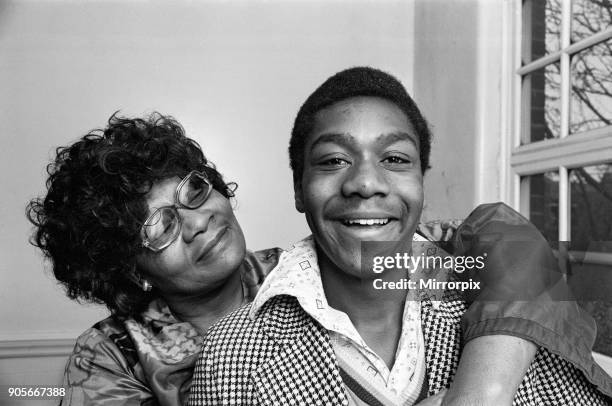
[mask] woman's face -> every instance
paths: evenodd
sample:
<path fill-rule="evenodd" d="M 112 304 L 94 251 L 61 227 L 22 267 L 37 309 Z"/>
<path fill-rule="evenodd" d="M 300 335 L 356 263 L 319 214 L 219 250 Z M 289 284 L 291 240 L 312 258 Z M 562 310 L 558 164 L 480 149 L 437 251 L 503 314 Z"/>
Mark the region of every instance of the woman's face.
<path fill-rule="evenodd" d="M 208 198 L 199 208 L 193 209 L 178 208 L 178 212 L 182 219 L 182 226 L 178 236 L 168 247 L 157 253 L 145 248 L 137 258 L 140 271 L 146 279 L 164 295 L 202 295 L 214 290 L 220 286 L 237 271 L 245 256 L 246 249 L 243 233 L 235 217 L 229 201 L 217 191 L 213 189 Z M 147 217 L 158 208 L 174 204 L 175 191 L 181 180 L 177 177 L 167 179 L 157 182 L 146 196 L 146 201 L 148 208 Z"/>

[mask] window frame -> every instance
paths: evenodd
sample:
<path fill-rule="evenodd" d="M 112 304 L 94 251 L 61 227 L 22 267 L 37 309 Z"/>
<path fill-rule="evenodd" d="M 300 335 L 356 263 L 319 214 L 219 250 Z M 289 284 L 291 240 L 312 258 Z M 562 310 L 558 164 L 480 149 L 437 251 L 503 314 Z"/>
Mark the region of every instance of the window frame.
<path fill-rule="evenodd" d="M 521 183 L 521 177 L 557 170 L 559 176 L 558 235 L 560 241 L 571 241 L 570 196 L 570 184 L 569 173 L 572 168 L 612 162 L 612 126 L 604 127 L 576 134 L 569 135 L 571 90 L 570 77 L 571 56 L 599 43 L 612 38 L 612 26 L 604 31 L 571 44 L 572 0 L 562 0 L 560 49 L 521 66 L 521 50 L 523 43 L 523 0 L 511 0 L 506 18 L 512 20 L 503 25 L 506 49 L 502 51 L 511 59 L 511 73 L 503 76 L 507 78 L 505 85 L 509 107 L 502 132 L 508 152 L 508 172 L 506 176 L 505 200 L 527 217 L 529 217 L 529 196 L 526 182 Z M 521 132 L 524 127 L 526 118 L 522 116 L 523 103 L 522 86 L 523 77 L 553 63 L 559 63 L 561 80 L 560 93 L 561 112 L 560 137 L 521 145 Z M 591 253 L 584 259 L 589 263 L 605 265 L 612 265 L 612 253 Z M 582 257 L 581 253 L 570 251 L 570 261 L 574 256 Z"/>

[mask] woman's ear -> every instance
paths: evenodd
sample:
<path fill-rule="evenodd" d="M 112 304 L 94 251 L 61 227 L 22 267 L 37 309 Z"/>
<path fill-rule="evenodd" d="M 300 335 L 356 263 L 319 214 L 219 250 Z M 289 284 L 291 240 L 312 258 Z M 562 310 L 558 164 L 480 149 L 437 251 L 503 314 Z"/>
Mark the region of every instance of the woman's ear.
<path fill-rule="evenodd" d="M 151 291 L 153 287 L 151 283 L 138 271 L 136 267 L 134 267 L 131 271 L 127 273 L 127 278 L 139 287 L 145 292 L 147 292 Z"/>
<path fill-rule="evenodd" d="M 137 270 L 137 266 L 134 266 L 130 271 L 126 273 L 127 278 L 132 282 L 139 286 L 141 285 L 141 282 L 142 278 Z"/>

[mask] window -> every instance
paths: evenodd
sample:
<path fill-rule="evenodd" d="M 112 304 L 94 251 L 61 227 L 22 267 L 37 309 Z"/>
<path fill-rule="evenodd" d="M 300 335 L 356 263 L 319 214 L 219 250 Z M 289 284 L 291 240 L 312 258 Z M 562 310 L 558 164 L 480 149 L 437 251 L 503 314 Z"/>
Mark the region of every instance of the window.
<path fill-rule="evenodd" d="M 612 0 L 523 0 L 517 29 L 522 39 L 517 54 L 520 63 L 515 72 L 514 141 L 510 159 L 513 202 L 543 233 L 550 241 L 570 241 L 567 245 L 560 245 L 559 254 L 566 260 L 568 280 L 583 305 L 597 319 L 599 332 L 595 350 L 612 356 L 612 208 Z"/>

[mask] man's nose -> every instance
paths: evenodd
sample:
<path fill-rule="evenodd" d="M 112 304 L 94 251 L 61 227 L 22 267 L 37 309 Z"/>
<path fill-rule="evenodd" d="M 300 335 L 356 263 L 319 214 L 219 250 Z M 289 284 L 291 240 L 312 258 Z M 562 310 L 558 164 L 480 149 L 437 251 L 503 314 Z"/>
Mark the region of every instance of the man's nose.
<path fill-rule="evenodd" d="M 181 234 L 185 242 L 189 243 L 200 233 L 205 233 L 208 229 L 211 223 L 216 222 L 215 216 L 213 212 L 202 207 L 195 209 L 188 209 L 182 208 L 178 209 L 180 215 L 182 220 L 182 227 Z"/>
<path fill-rule="evenodd" d="M 354 163 L 348 171 L 346 171 L 345 178 L 342 185 L 342 192 L 345 197 L 355 196 L 359 196 L 363 198 L 369 198 L 378 195 L 388 195 L 390 186 L 388 180 L 383 172 L 385 168 L 379 167 L 376 163 L 369 160 L 362 160 Z"/>

